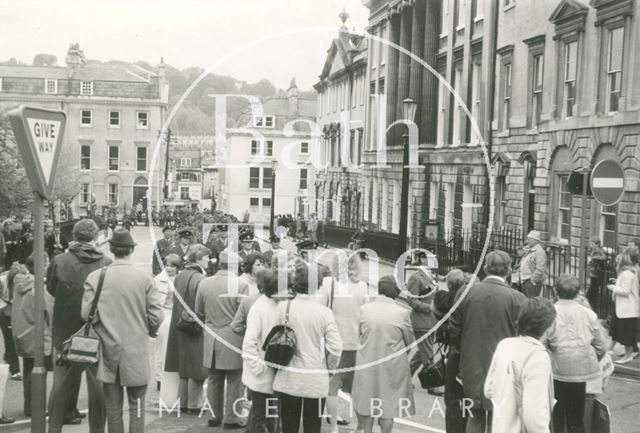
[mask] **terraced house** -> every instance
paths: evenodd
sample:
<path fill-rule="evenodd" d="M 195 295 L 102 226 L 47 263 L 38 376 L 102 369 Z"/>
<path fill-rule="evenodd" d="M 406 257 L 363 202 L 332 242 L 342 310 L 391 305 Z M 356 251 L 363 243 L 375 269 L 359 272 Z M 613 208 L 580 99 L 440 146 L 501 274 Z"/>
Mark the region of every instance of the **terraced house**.
<path fill-rule="evenodd" d="M 115 66 L 88 63 L 78 44 L 71 44 L 66 56 L 66 66 L 0 65 L 0 111 L 4 112 L 21 104 L 61 110 L 67 114 L 67 123 L 61 151 L 61 166 L 64 170 L 77 172 L 78 194 L 75 201 L 75 214 L 84 215 L 92 200 L 99 209 L 103 206 L 115 206 L 122 212 L 141 202 L 145 206 L 160 206 L 162 199 L 164 156 L 162 151 L 158 153 L 155 166 L 151 165 L 164 121 L 168 102 L 168 85 L 165 80 L 163 65 L 158 66 L 158 74 L 135 65 Z"/>

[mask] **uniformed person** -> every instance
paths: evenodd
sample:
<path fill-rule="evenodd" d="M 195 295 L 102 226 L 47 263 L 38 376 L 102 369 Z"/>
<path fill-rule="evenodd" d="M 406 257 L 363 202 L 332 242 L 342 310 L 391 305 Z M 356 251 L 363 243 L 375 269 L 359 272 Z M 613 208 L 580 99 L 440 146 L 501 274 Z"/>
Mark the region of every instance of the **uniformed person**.
<path fill-rule="evenodd" d="M 165 226 L 162 231 L 164 238 L 160 240 L 156 243 L 155 248 L 153 252 L 152 265 L 152 272 L 154 276 L 158 275 L 162 270 L 161 264 L 164 260 L 167 255 L 174 245 L 174 232 L 173 228 L 169 226 Z"/>

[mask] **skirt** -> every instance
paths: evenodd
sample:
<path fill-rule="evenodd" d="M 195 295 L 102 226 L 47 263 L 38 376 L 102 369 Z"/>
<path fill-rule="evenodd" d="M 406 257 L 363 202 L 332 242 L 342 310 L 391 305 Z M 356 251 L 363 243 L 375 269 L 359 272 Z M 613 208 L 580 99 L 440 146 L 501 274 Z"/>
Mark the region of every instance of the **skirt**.
<path fill-rule="evenodd" d="M 610 334 L 613 340 L 625 346 L 633 346 L 635 349 L 637 342 L 638 322 L 638 318 L 618 318 L 614 313 L 610 328 Z"/>

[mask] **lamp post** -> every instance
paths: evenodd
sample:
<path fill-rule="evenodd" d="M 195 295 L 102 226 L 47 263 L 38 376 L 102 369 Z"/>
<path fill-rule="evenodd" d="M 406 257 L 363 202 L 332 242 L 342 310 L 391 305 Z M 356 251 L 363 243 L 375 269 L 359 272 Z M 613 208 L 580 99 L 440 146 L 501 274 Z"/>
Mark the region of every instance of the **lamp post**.
<path fill-rule="evenodd" d="M 272 173 L 271 199 L 270 214 L 270 235 L 274 235 L 274 220 L 275 198 L 275 188 L 276 178 L 277 160 L 273 159 L 271 163 Z"/>
<path fill-rule="evenodd" d="M 403 134 L 403 161 L 402 180 L 401 197 L 400 220 L 398 247 L 398 254 L 401 255 L 406 251 L 408 222 L 408 204 L 409 180 L 410 173 L 409 166 L 409 154 L 410 150 L 409 133 Z M 408 123 L 414 123 L 417 107 L 417 102 L 410 98 L 406 98 L 402 104 L 403 118 Z"/>

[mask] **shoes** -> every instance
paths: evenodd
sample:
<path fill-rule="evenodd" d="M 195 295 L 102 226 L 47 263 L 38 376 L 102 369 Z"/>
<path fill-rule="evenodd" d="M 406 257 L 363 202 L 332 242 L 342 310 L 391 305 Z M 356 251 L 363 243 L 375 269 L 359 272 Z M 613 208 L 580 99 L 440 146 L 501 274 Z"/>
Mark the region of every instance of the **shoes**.
<path fill-rule="evenodd" d="M 211 427 L 217 427 L 221 425 L 221 421 L 217 419 L 209 419 L 208 422 L 208 426 Z"/>
<path fill-rule="evenodd" d="M 196 415 L 200 414 L 201 410 L 201 408 L 184 408 L 180 410 L 182 411 L 181 412 L 188 415 Z"/>
<path fill-rule="evenodd" d="M 15 423 L 15 420 L 11 418 L 5 416 L 1 416 L 3 417 L 0 417 L 0 425 L 12 424 Z"/>
<path fill-rule="evenodd" d="M 76 408 L 74 411 L 74 413 L 75 417 L 80 419 L 84 419 L 87 417 L 87 413 L 83 412 L 81 412 Z"/>
<path fill-rule="evenodd" d="M 82 419 L 77 417 L 73 418 L 68 418 L 64 420 L 63 424 L 66 425 L 79 425 L 82 423 Z"/>
<path fill-rule="evenodd" d="M 11 376 L 11 380 L 20 381 L 22 381 L 23 377 L 21 373 L 19 372 L 17 373 L 16 373 Z"/>
<path fill-rule="evenodd" d="M 342 426 L 346 426 L 350 424 L 349 421 L 343 419 L 339 417 L 338 418 L 337 425 Z M 331 417 L 325 417 L 327 424 L 331 424 Z"/>
<path fill-rule="evenodd" d="M 626 356 L 618 360 L 614 361 L 617 364 L 626 364 L 632 361 L 634 358 L 631 354 L 630 356 Z"/>
<path fill-rule="evenodd" d="M 445 393 L 437 388 L 430 388 L 427 390 L 428 394 L 435 396 L 443 396 L 444 394 Z"/>
<path fill-rule="evenodd" d="M 223 428 L 227 430 L 232 430 L 245 428 L 246 426 L 239 423 L 224 423 Z"/>
<path fill-rule="evenodd" d="M 640 356 L 640 352 L 633 352 L 632 354 L 632 358 L 634 359 L 639 357 Z"/>

